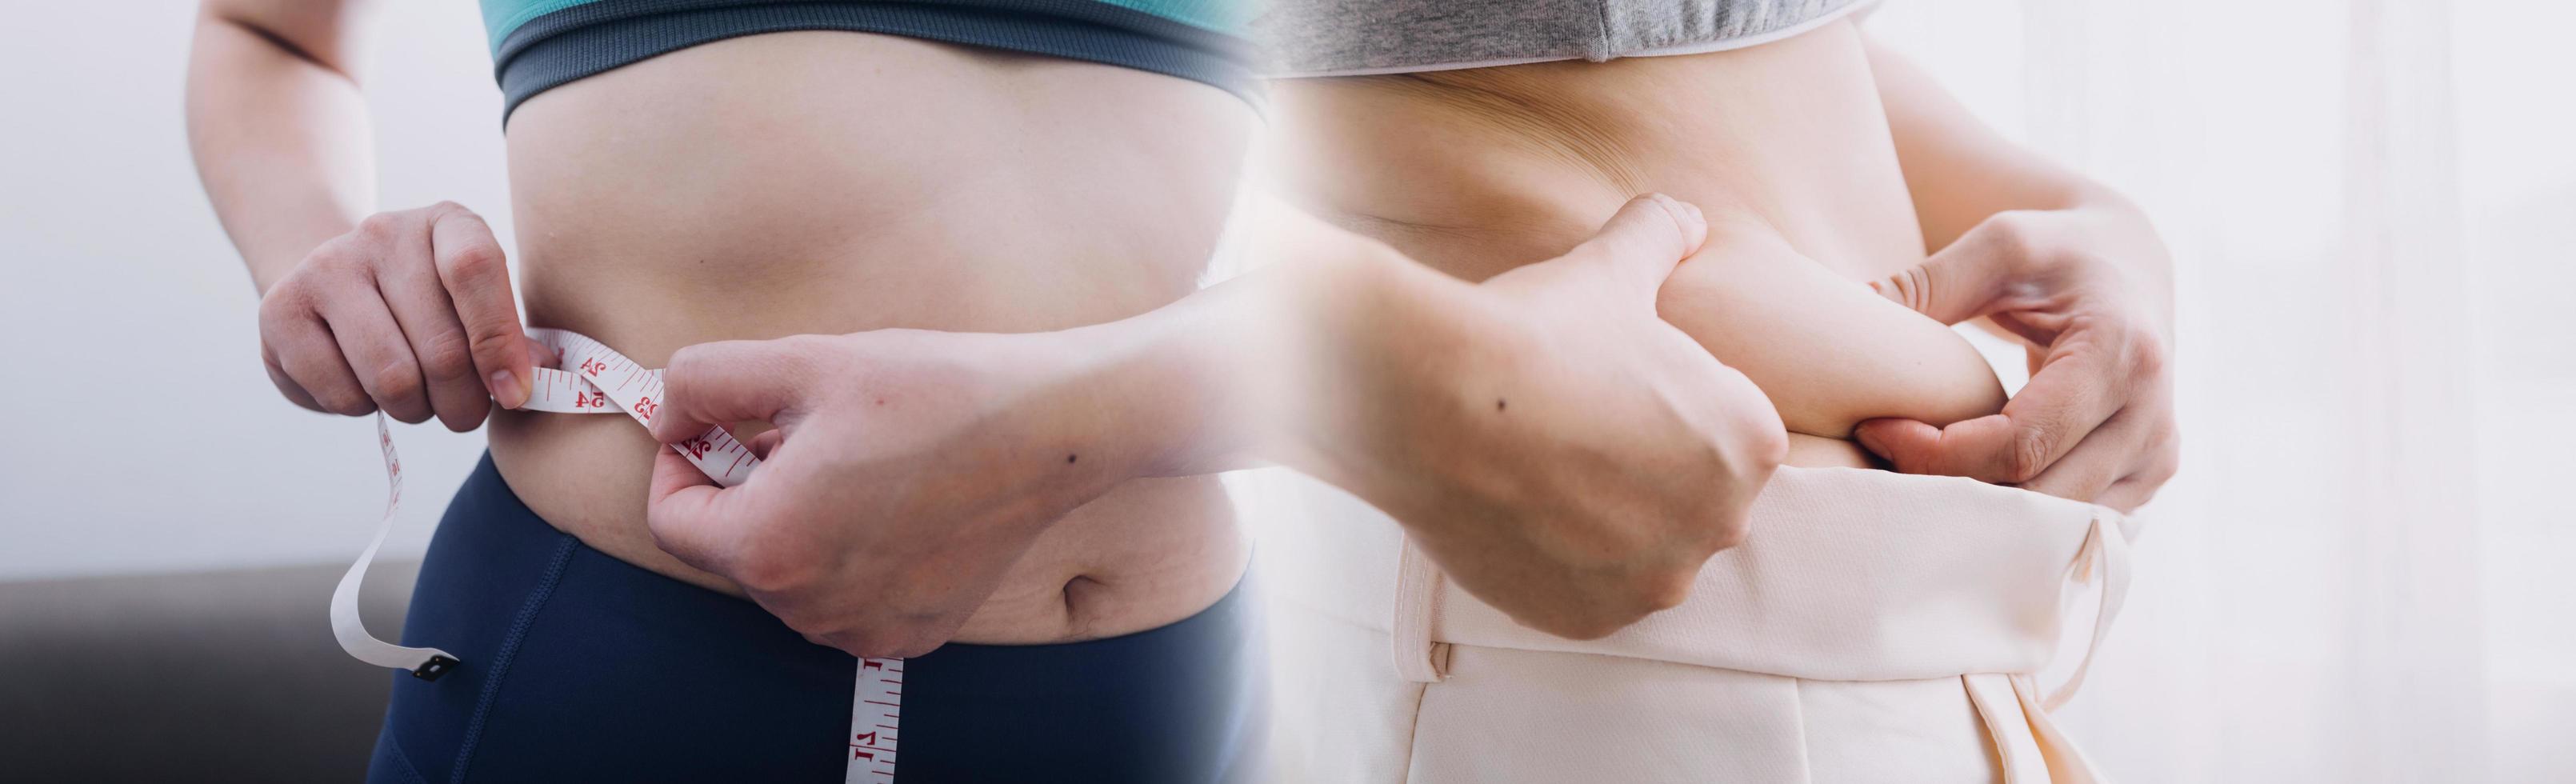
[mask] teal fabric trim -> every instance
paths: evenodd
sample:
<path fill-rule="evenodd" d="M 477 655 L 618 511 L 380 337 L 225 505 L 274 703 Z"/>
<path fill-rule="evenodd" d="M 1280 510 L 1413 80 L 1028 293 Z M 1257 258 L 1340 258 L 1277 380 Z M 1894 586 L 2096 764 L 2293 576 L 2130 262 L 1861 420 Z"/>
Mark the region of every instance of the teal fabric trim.
<path fill-rule="evenodd" d="M 1253 0 L 1096 0 L 1105 4 L 1122 7 L 1218 32 L 1239 35 L 1245 31 L 1257 3 Z"/>
<path fill-rule="evenodd" d="M 1230 35 L 1241 35 L 1247 27 L 1257 4 L 1254 0 L 1093 0 L 1103 4 L 1129 9 L 1204 29 Z M 512 32 L 539 16 L 600 0 L 479 0 L 491 50 L 497 56 L 503 43 Z"/>
<path fill-rule="evenodd" d="M 479 0 L 492 52 L 497 54 L 502 43 L 508 35 L 529 21 L 544 14 L 597 1 L 593 0 Z"/>

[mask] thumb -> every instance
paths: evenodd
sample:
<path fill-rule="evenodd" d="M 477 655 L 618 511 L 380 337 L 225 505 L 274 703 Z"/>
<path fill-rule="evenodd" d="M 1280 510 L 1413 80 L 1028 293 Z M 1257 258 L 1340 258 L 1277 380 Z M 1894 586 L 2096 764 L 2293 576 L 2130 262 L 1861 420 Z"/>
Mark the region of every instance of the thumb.
<path fill-rule="evenodd" d="M 738 521 L 748 488 L 722 488 L 671 448 L 658 448 L 648 493 L 647 524 L 657 546 L 695 568 L 723 574 L 730 553 L 734 548 L 738 525 L 726 525 Z"/>
<path fill-rule="evenodd" d="M 665 400 L 650 426 L 656 440 L 673 443 L 704 433 L 711 427 L 747 420 L 775 421 L 780 413 L 799 405 L 813 373 L 813 343 L 799 338 L 761 341 L 726 341 L 688 346 L 675 353 L 663 376 Z"/>
<path fill-rule="evenodd" d="M 1650 299 L 1684 258 L 1697 251 L 1708 235 L 1706 220 L 1697 207 L 1659 193 L 1640 196 L 1629 201 L 1601 227 L 1599 231 L 1565 256 L 1607 266 L 1618 279 L 1644 293 Z"/>
<path fill-rule="evenodd" d="M 1996 240 L 1992 232 L 1971 231 L 1917 265 L 1868 284 L 1879 295 L 1945 324 L 1955 324 L 1987 314 L 2003 292 L 2012 263 L 2011 248 Z"/>

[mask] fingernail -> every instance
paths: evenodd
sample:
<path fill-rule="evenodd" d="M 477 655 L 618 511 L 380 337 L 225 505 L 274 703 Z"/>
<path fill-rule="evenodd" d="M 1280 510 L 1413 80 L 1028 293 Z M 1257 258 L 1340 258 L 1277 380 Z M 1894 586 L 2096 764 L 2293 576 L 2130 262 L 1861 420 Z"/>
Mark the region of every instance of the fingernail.
<path fill-rule="evenodd" d="M 515 409 L 524 405 L 530 393 L 521 383 L 512 371 L 505 369 L 492 372 L 489 377 L 490 387 L 496 400 L 506 408 Z"/>

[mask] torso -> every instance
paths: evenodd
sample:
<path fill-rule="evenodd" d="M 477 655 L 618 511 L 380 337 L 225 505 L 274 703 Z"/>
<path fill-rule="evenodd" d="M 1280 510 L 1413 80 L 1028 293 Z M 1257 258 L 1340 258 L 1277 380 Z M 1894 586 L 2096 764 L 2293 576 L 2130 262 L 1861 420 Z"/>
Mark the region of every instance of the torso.
<path fill-rule="evenodd" d="M 1256 117 L 1241 100 L 1205 84 L 1108 66 L 980 51 L 893 37 L 841 32 L 795 32 L 730 39 L 653 58 L 535 95 L 510 117 L 508 140 L 521 291 L 530 324 L 590 334 L 647 366 L 661 366 L 678 347 L 708 341 L 905 327 L 980 332 L 1042 331 L 1115 320 L 1161 306 L 1194 290 L 1230 204 L 1240 156 Z M 1224 492 L 1213 477 L 1132 481 L 1074 512 L 1044 533 L 956 638 L 959 642 L 1038 643 L 1111 636 L 1161 626 L 1214 603 L 1238 578 L 1246 556 Z M 515 491 L 546 520 L 603 552 L 687 582 L 738 594 L 723 578 L 688 567 L 655 547 L 644 522 L 644 496 L 656 444 L 625 419 L 507 412 L 492 420 L 493 460 Z"/>
<path fill-rule="evenodd" d="M 1659 311 L 1765 390 L 1793 434 L 1792 464 L 1867 466 L 1870 459 L 1847 439 L 1854 423 L 1894 415 L 1942 424 L 1998 411 L 2004 396 L 1990 368 L 1959 334 L 1873 294 L 1864 284 L 1919 263 L 1926 253 L 1858 32 L 1847 20 L 1778 42 L 1711 54 L 1547 63 L 1393 76 L 1289 80 L 1275 85 L 1276 169 L 1294 196 L 1325 218 L 1387 242 L 1418 260 L 1471 281 L 1562 254 L 1591 234 L 1625 199 L 1659 191 L 1699 205 L 1712 221 L 1710 239 L 1665 285 Z"/>

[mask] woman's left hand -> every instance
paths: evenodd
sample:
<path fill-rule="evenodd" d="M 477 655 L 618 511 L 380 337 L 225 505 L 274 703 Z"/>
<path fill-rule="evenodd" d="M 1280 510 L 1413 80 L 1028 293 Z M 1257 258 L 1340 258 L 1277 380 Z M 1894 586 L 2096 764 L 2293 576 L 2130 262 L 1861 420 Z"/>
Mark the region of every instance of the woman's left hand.
<path fill-rule="evenodd" d="M 2057 210 L 2016 210 L 1993 214 L 1919 265 L 1870 286 L 1881 295 L 1950 325 L 1982 316 L 2028 342 L 2031 378 L 2000 413 L 1939 427 L 1913 420 L 1879 419 L 1860 423 L 1855 438 L 1903 472 L 1966 476 L 2130 511 L 2147 502 L 2177 470 L 2179 456 L 2170 371 L 2172 311 L 2169 256 L 2142 214 L 2125 202 L 2111 201 Z"/>
<path fill-rule="evenodd" d="M 1119 449 L 1089 435 L 1109 426 L 1085 418 L 1095 407 L 1067 405 L 1062 399 L 1079 368 L 1061 358 L 1091 354 L 1058 343 L 1060 333 L 1001 335 L 890 329 L 844 335 L 707 343 L 677 351 L 666 371 L 667 397 L 651 429 L 665 443 L 685 442 L 718 424 L 760 420 L 777 426 L 746 441 L 765 461 L 742 485 L 721 489 L 672 450 L 659 450 L 646 515 L 657 545 L 688 564 L 731 579 L 759 604 L 810 640 L 859 656 L 908 658 L 944 645 L 1000 583 L 1010 567 L 1048 525 L 1131 474 Z"/>

